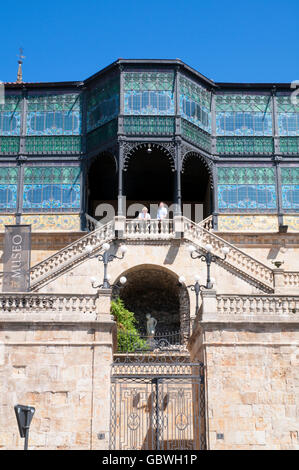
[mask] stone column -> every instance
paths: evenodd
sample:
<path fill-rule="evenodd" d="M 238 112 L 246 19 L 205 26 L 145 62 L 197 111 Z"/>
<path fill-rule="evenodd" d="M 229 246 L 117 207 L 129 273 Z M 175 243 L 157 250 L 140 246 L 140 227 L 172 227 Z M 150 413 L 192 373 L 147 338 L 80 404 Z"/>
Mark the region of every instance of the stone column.
<path fill-rule="evenodd" d="M 275 294 L 285 293 L 286 290 L 284 284 L 284 269 L 280 268 L 275 268 L 273 269 L 274 283 L 274 290 Z"/>
<path fill-rule="evenodd" d="M 216 291 L 212 289 L 206 289 L 202 291 L 202 299 L 201 320 L 203 321 L 210 320 L 217 315 L 217 306 L 216 295 Z"/>

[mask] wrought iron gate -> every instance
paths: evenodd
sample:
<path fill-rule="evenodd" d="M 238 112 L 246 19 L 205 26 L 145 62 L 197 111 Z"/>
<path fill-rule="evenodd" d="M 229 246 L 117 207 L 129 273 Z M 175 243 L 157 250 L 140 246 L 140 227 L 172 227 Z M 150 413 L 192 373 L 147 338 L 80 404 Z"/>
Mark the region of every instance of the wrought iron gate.
<path fill-rule="evenodd" d="M 146 450 L 205 449 L 205 441 L 204 419 L 205 415 L 203 367 L 201 363 L 194 363 L 164 364 L 151 362 L 151 364 L 114 364 L 113 370 L 111 392 L 111 411 L 110 448 L 118 450 Z"/>

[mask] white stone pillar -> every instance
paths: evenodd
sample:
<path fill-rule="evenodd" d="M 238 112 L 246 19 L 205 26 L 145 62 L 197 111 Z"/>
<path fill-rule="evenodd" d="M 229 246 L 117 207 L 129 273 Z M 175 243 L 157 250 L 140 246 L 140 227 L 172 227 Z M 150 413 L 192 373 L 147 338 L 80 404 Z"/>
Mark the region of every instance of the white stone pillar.
<path fill-rule="evenodd" d="M 273 269 L 274 283 L 274 293 L 277 294 L 283 293 L 285 292 L 284 277 L 284 269 L 280 268 L 275 268 Z"/>
<path fill-rule="evenodd" d="M 217 307 L 216 290 L 210 289 L 206 289 L 202 291 L 202 299 L 201 316 L 200 320 L 203 321 L 207 321 L 212 319 L 217 316 Z"/>

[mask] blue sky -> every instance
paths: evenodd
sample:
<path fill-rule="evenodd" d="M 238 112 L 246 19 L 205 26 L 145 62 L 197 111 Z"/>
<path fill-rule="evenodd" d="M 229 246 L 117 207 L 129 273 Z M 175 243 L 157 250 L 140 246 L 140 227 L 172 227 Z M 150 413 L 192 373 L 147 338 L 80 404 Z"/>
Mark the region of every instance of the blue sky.
<path fill-rule="evenodd" d="M 147 1 L 141 0 L 111 1 L 105 0 L 41 1 L 31 0 L 27 2 L 16 0 L 12 3 L 3 2 L 1 8 L 0 81 L 15 81 L 17 70 L 17 54 L 21 45 L 24 49 L 25 58 L 23 69 L 23 81 L 57 81 L 82 80 L 119 58 L 179 58 L 208 77 L 216 81 L 239 82 L 289 82 L 299 79 L 299 0 L 270 1 L 256 0 L 247 1 L 155 0 Z"/>

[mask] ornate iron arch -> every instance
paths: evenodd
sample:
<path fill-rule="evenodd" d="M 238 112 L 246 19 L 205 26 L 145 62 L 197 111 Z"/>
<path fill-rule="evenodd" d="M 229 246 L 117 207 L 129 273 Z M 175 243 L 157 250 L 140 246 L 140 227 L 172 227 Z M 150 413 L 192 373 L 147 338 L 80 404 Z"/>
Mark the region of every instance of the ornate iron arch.
<path fill-rule="evenodd" d="M 102 156 L 109 155 L 113 160 L 115 165 L 115 169 L 116 173 L 118 172 L 118 168 L 119 164 L 118 165 L 117 150 L 117 146 L 109 148 L 103 150 L 96 154 L 86 159 L 86 167 L 87 171 L 89 171 L 92 164 L 98 160 L 100 160 Z"/>
<path fill-rule="evenodd" d="M 171 142 L 163 142 L 159 143 L 147 142 L 122 142 L 123 150 L 123 170 L 127 172 L 129 162 L 131 157 L 133 156 L 135 152 L 143 148 L 159 149 L 169 160 L 170 165 L 172 172 L 176 171 L 175 144 Z"/>
<path fill-rule="evenodd" d="M 183 156 L 182 154 L 181 167 L 181 173 L 184 173 L 185 169 L 186 163 L 189 157 L 194 156 L 198 158 L 205 168 L 206 169 L 209 176 L 210 185 L 211 189 L 212 189 L 214 185 L 213 172 L 213 162 L 209 160 L 205 157 L 199 153 L 195 151 L 192 151 L 188 150 Z"/>

